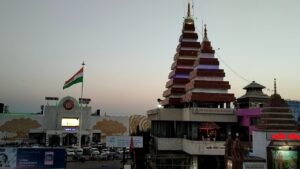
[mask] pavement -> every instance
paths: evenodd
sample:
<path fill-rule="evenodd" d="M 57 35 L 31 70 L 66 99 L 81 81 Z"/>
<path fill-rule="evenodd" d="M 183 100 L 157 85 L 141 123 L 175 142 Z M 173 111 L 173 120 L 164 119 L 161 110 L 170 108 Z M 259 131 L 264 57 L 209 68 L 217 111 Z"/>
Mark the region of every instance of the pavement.
<path fill-rule="evenodd" d="M 83 162 L 77 161 L 71 161 L 67 162 L 67 166 L 66 169 L 118 169 L 122 168 L 122 164 L 120 160 L 110 160 L 106 161 L 87 161 Z"/>

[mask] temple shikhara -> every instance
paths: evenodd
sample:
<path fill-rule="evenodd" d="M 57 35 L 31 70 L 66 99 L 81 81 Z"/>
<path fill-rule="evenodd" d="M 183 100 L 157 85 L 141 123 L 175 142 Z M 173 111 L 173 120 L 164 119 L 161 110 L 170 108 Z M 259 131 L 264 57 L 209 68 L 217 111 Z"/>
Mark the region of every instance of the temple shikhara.
<path fill-rule="evenodd" d="M 171 67 L 171 71 L 169 75 L 169 80 L 166 84 L 167 90 L 162 95 L 166 98 L 162 102 L 163 107 L 183 107 L 183 101 L 182 99 L 186 92 L 186 84 L 190 83 L 189 77 L 190 79 L 190 73 L 193 71 L 195 62 L 197 58 L 198 54 L 200 50 L 200 42 L 198 42 L 198 35 L 195 31 L 194 19 L 192 17 L 190 11 L 190 6 L 188 6 L 188 13 L 183 23 L 182 33 L 179 39 L 179 43 L 177 47 L 176 53 L 174 57 L 174 62 Z"/>

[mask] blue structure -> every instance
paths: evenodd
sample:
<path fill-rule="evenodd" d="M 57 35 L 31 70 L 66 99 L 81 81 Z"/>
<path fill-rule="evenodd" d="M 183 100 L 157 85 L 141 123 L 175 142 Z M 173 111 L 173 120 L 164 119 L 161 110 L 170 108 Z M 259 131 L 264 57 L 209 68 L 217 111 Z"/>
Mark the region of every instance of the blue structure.
<path fill-rule="evenodd" d="M 294 115 L 295 120 L 299 122 L 300 120 L 300 101 L 296 100 L 286 100 L 287 103 L 292 111 L 293 117 Z"/>

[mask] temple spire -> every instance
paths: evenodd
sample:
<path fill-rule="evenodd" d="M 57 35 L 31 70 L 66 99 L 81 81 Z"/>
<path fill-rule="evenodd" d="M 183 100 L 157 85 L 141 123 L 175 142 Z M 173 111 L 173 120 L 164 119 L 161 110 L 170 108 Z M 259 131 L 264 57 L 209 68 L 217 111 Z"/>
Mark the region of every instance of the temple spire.
<path fill-rule="evenodd" d="M 185 18 L 185 21 L 184 22 L 188 24 L 193 24 L 194 22 L 192 15 L 191 7 L 190 2 L 188 2 L 188 6 L 187 15 Z"/>
<path fill-rule="evenodd" d="M 204 34 L 203 41 L 209 41 L 207 36 L 207 32 L 206 23 L 204 26 Z"/>
<path fill-rule="evenodd" d="M 191 17 L 190 8 L 190 3 L 188 1 L 188 6 L 187 17 Z"/>
<path fill-rule="evenodd" d="M 276 96 L 277 92 L 276 79 L 277 78 L 274 78 L 274 93 Z"/>

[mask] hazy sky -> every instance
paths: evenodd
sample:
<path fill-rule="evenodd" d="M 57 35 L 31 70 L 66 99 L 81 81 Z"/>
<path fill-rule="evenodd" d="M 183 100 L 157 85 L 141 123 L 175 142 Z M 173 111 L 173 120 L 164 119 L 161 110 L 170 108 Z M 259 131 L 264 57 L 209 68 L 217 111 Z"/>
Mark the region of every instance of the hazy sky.
<path fill-rule="evenodd" d="M 181 32 L 183 19 L 186 11 L 186 0 L 38 0 L 0 0 L 0 101 L 9 106 L 9 110 L 13 112 L 36 112 L 40 110 L 40 105 L 45 104 L 44 96 L 53 96 L 61 98 L 68 95 L 78 98 L 80 94 L 80 84 L 62 91 L 63 83 L 79 69 L 83 60 L 87 63 L 84 74 L 84 96 L 92 99 L 91 105 L 94 110 L 99 108 L 109 114 L 145 114 L 147 110 L 157 107 L 156 99 L 162 96 Z M 194 9 L 197 31 L 201 38 L 202 28 L 202 21 L 208 25 L 208 36 L 217 52 L 224 62 L 220 61 L 220 67 L 225 70 L 226 76 L 225 80 L 230 81 L 232 91 L 237 98 L 244 94 L 243 87 L 249 83 L 234 74 L 225 64 L 249 81 L 255 81 L 271 89 L 273 88 L 273 78 L 277 78 L 278 91 L 284 99 L 300 99 L 300 68 L 300 31 L 300 1 L 294 0 L 253 0 L 249 1 L 233 0 L 198 0 L 194 0 Z M 270 91 L 264 90 L 269 95 Z"/>

